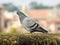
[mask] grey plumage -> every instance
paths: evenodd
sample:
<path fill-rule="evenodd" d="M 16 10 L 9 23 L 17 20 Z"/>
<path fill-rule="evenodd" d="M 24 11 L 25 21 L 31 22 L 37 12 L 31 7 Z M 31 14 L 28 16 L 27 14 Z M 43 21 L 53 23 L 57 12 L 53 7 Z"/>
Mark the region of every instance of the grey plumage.
<path fill-rule="evenodd" d="M 22 11 L 17 11 L 18 16 L 19 14 L 20 21 L 22 25 L 26 30 L 32 32 L 30 33 L 35 32 L 40 32 L 47 33 L 48 31 L 44 29 L 40 26 L 39 25 L 35 20 L 30 17 L 26 16 Z"/>

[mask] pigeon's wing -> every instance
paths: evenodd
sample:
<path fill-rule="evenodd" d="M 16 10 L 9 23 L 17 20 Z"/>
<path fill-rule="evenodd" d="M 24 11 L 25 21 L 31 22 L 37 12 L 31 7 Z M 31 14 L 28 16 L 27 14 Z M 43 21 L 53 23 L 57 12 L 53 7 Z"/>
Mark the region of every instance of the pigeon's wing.
<path fill-rule="evenodd" d="M 27 17 L 22 21 L 22 25 L 26 30 L 31 31 L 30 25 L 31 26 L 36 23 L 35 22 L 35 21 L 30 18 L 31 17 Z M 32 28 L 33 28 L 33 27 L 32 26 Z"/>
<path fill-rule="evenodd" d="M 30 31 L 34 31 L 43 32 L 48 32 L 40 26 L 38 25 L 40 24 L 36 23 L 37 22 L 33 19 L 29 17 L 26 17 L 23 21 L 22 23 L 24 27 L 25 28 Z"/>

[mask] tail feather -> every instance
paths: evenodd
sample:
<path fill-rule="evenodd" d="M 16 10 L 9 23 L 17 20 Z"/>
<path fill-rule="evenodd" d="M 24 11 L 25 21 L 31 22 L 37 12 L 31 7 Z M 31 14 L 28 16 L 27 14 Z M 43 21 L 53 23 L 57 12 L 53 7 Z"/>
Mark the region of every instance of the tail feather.
<path fill-rule="evenodd" d="M 34 30 L 30 31 L 30 33 L 37 32 L 48 33 L 48 31 L 44 29 L 40 29 L 38 30 Z"/>
<path fill-rule="evenodd" d="M 36 32 L 48 33 L 48 31 L 44 30 L 45 31 L 41 30 L 37 30 Z"/>
<path fill-rule="evenodd" d="M 48 33 L 48 31 L 41 27 L 40 26 L 39 30 L 36 30 L 43 33 Z"/>
<path fill-rule="evenodd" d="M 37 32 L 48 33 L 48 31 L 42 28 L 38 28 L 40 29 L 30 31 L 30 33 L 35 32 Z"/>

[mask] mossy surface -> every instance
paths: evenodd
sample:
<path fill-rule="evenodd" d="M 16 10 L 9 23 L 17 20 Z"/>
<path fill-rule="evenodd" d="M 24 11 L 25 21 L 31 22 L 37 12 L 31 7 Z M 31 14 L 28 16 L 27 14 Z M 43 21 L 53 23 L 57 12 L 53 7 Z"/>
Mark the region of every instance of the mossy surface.
<path fill-rule="evenodd" d="M 49 34 L 37 33 L 31 33 L 33 34 L 27 33 L 23 33 L 25 34 L 0 34 L 0 45 L 60 45 L 60 37 L 59 39 L 60 35 L 58 34 Z"/>

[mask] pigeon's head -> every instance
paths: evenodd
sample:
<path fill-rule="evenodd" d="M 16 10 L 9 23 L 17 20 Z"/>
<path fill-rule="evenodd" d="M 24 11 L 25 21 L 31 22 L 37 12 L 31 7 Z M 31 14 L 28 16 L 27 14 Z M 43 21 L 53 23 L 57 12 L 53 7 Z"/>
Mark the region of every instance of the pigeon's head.
<path fill-rule="evenodd" d="M 20 17 L 26 16 L 23 12 L 18 10 L 17 13 Z"/>

